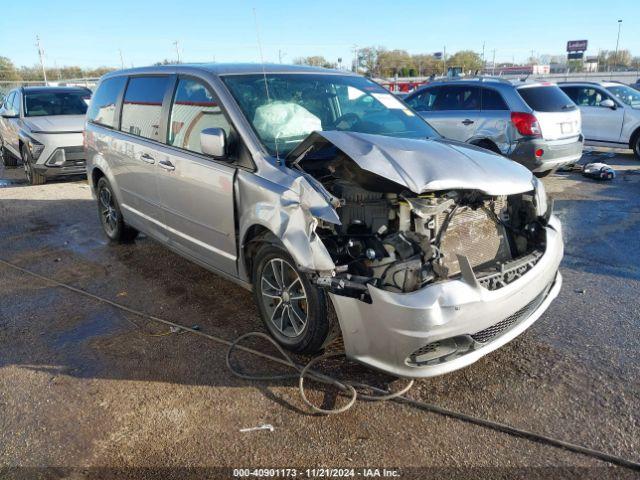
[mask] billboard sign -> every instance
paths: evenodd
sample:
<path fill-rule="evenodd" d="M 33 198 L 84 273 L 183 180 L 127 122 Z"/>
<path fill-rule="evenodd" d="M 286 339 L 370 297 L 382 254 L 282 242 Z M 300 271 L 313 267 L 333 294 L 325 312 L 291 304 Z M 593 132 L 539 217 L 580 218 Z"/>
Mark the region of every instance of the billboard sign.
<path fill-rule="evenodd" d="M 443 55 L 443 53 L 441 52 L 435 52 L 433 55 L 434 58 L 439 60 L 442 59 Z"/>
<path fill-rule="evenodd" d="M 571 52 L 567 55 L 569 60 L 582 60 L 584 55 L 584 52 Z"/>
<path fill-rule="evenodd" d="M 587 40 L 577 40 L 573 41 L 568 41 L 567 44 L 567 52 L 583 52 L 587 50 L 588 42 Z"/>

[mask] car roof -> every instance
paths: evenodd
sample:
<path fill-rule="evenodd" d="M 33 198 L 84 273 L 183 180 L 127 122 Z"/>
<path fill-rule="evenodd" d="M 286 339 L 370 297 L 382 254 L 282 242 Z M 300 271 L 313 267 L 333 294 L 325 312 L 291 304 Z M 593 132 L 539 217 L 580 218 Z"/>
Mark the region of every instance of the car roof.
<path fill-rule="evenodd" d="M 355 75 L 353 72 L 300 65 L 295 65 L 247 63 L 192 63 L 188 64 L 177 64 L 143 67 L 116 71 L 106 74 L 103 78 L 126 75 L 152 74 L 173 73 L 185 73 L 197 71 L 210 73 L 217 76 L 230 75 L 252 74 L 293 73 L 303 73 Z"/>
<path fill-rule="evenodd" d="M 624 85 L 622 83 L 610 81 L 565 81 L 563 82 L 558 82 L 558 86 L 583 86 L 594 85 L 602 87 L 607 87 Z"/>

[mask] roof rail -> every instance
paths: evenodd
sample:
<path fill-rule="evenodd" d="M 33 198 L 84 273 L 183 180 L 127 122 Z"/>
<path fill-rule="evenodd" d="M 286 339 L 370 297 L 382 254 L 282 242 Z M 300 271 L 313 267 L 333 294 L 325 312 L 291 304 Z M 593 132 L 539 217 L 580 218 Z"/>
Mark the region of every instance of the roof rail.
<path fill-rule="evenodd" d="M 492 76 L 473 76 L 469 77 L 441 77 L 433 80 L 433 82 L 438 82 L 461 81 L 476 81 L 480 82 L 491 81 L 504 83 L 511 84 L 511 81 L 502 77 Z"/>
<path fill-rule="evenodd" d="M 600 85 L 600 83 L 605 82 L 609 82 L 609 80 L 603 80 L 602 82 L 596 81 L 575 80 L 571 81 L 569 80 L 565 80 L 567 81 L 560 81 L 555 83 L 560 84 L 567 84 L 578 83 L 594 85 Z"/>

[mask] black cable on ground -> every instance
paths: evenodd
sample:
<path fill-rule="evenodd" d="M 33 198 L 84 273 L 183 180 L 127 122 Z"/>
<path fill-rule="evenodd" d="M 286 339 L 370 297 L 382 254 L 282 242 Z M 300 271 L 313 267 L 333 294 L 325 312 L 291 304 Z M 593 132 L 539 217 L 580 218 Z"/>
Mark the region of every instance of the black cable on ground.
<path fill-rule="evenodd" d="M 424 410 L 539 443 L 559 448 L 600 460 L 629 469 L 640 471 L 640 463 L 593 449 L 498 422 L 476 417 L 403 396 L 413 383 L 412 381 L 399 392 L 391 392 L 370 385 L 352 382 L 343 382 L 311 369 L 311 367 L 320 361 L 333 356 L 339 356 L 338 352 L 327 354 L 314 358 L 305 366 L 299 365 L 271 338 L 260 332 L 253 332 L 243 335 L 232 342 L 187 326 L 156 317 L 31 271 L 0 258 L 0 263 L 8 267 L 41 280 L 146 319 L 181 329 L 225 345 L 229 347 L 226 359 L 231 372 L 238 377 L 250 380 L 270 380 L 298 378 L 302 397 L 305 403 L 315 411 L 323 413 L 338 413 L 351 407 L 358 397 L 367 400 L 393 400 Z M 304 379 L 307 375 L 311 378 L 334 386 L 340 390 L 351 395 L 349 402 L 337 410 L 326 411 L 310 403 L 304 393 Z M 235 348 L 295 369 L 298 373 L 268 376 L 251 375 L 238 371 L 231 365 L 231 357 Z M 265 338 L 275 346 L 283 358 L 279 358 L 254 349 L 238 345 L 240 341 L 253 336 Z M 367 389 L 381 395 L 379 396 L 358 394 L 356 388 Z"/>

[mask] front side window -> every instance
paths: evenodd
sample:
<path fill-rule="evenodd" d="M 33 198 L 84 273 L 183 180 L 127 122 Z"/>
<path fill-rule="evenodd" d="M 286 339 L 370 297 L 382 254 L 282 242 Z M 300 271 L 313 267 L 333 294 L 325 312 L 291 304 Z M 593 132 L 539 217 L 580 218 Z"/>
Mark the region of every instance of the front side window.
<path fill-rule="evenodd" d="M 233 156 L 237 136 L 210 90 L 202 82 L 191 79 L 180 79 L 178 83 L 172 104 L 169 128 L 168 144 L 174 146 L 198 153 L 202 153 L 200 142 L 200 133 L 206 128 L 222 128 L 226 133 L 229 155 Z"/>
<path fill-rule="evenodd" d="M 93 96 L 87 115 L 88 121 L 111 128 L 115 128 L 116 112 L 116 104 L 126 83 L 127 77 L 112 77 L 101 82 L 97 90 Z"/>
<path fill-rule="evenodd" d="M 635 109 L 640 109 L 640 91 L 634 89 L 623 85 L 618 86 L 610 87 L 606 88 L 610 92 L 623 103 Z"/>
<path fill-rule="evenodd" d="M 90 96 L 89 91 L 78 91 L 48 92 L 43 91 L 39 92 L 26 92 L 24 95 L 24 117 L 68 115 L 84 115 L 87 111 L 87 105 L 86 101 Z M 18 94 L 15 98 L 19 98 Z"/>
<path fill-rule="evenodd" d="M 434 104 L 440 89 L 439 87 L 433 87 L 422 91 L 414 96 L 409 100 L 407 102 L 414 110 L 419 111 L 432 111 L 434 108 Z"/>
<path fill-rule="evenodd" d="M 473 86 L 447 86 L 442 88 L 434 104 L 434 110 L 439 111 L 464 110 L 480 110 L 480 88 Z"/>
<path fill-rule="evenodd" d="M 378 84 L 361 77 L 347 75 L 315 74 L 257 74 L 224 76 L 223 80 L 238 104 L 241 110 L 269 152 L 274 155 L 286 155 L 313 131 L 334 130 L 413 138 L 433 138 L 439 136 L 428 124 L 394 96 Z"/>
<path fill-rule="evenodd" d="M 159 139 L 163 99 L 169 85 L 169 76 L 149 76 L 147 77 L 136 77 L 130 78 L 125 94 L 123 104 L 120 129 L 124 132 L 154 140 Z"/>
<path fill-rule="evenodd" d="M 13 108 L 13 100 L 16 94 L 15 92 L 11 92 L 7 97 L 5 100 L 4 104 L 4 108 L 8 109 Z"/>
<path fill-rule="evenodd" d="M 591 87 L 563 87 L 563 91 L 567 94 L 576 105 L 581 106 L 586 106 L 599 107 L 602 101 L 609 99 L 608 95 L 598 89 Z"/>

